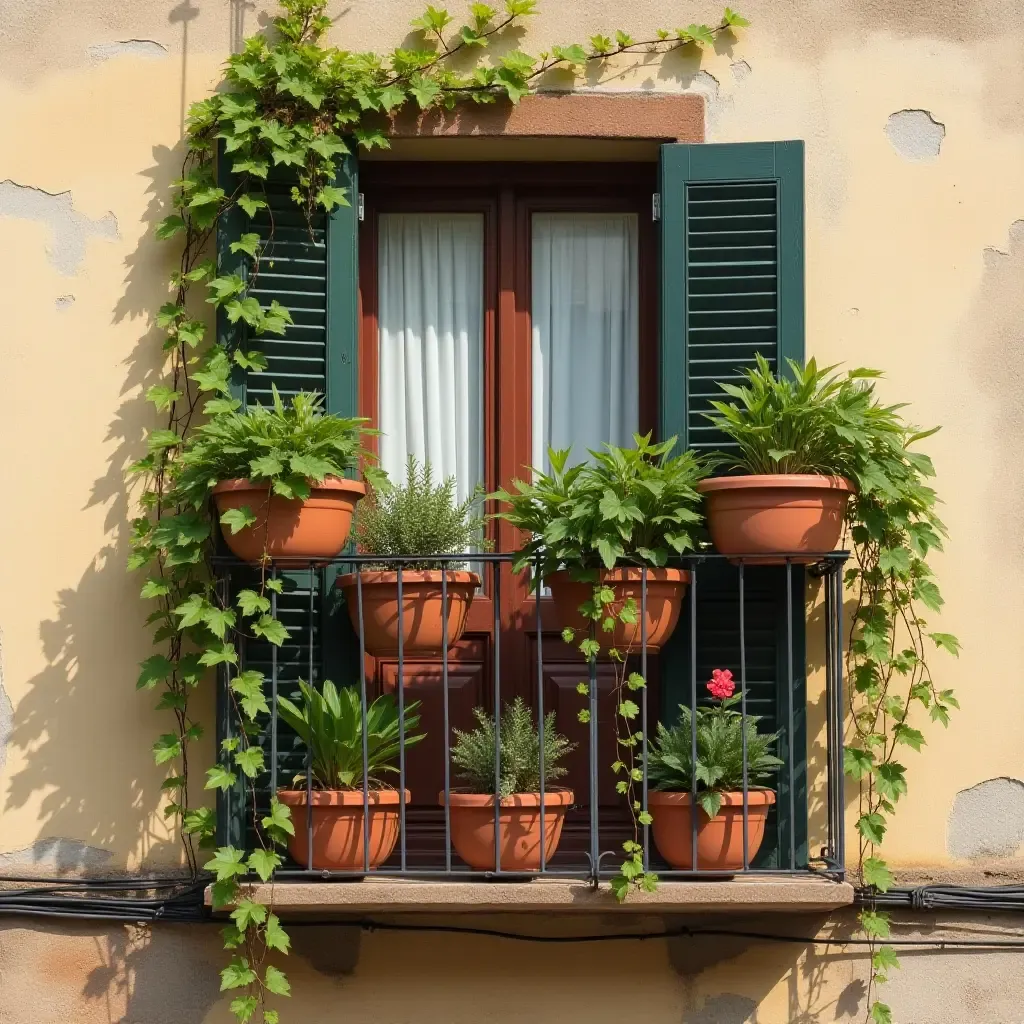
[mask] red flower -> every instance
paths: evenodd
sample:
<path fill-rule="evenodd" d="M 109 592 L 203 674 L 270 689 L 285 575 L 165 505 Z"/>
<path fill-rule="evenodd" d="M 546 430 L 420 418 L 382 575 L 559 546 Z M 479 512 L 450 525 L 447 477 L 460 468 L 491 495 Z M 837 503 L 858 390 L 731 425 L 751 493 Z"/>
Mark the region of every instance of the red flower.
<path fill-rule="evenodd" d="M 717 699 L 724 700 L 732 696 L 735 690 L 735 685 L 733 681 L 733 676 L 730 670 L 713 669 L 711 681 L 707 684 L 707 688 L 711 695 Z"/>

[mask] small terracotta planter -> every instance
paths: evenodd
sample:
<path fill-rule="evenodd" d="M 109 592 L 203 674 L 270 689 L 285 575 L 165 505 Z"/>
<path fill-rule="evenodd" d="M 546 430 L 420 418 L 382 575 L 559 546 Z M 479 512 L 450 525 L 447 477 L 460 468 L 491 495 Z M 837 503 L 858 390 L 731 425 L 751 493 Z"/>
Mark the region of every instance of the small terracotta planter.
<path fill-rule="evenodd" d="M 501 800 L 499 818 L 500 869 L 504 871 L 529 872 L 539 871 L 541 859 L 541 793 L 513 794 Z M 458 855 L 473 869 L 492 872 L 496 867 L 494 795 L 452 792 L 450 798 L 451 841 Z M 571 790 L 551 789 L 544 792 L 544 863 L 549 864 L 558 846 L 566 812 L 573 803 L 574 795 Z M 439 804 L 444 805 L 444 792 L 439 795 Z"/>
<path fill-rule="evenodd" d="M 697 489 L 705 495 L 708 526 L 714 546 L 720 553 L 730 556 L 766 556 L 807 552 L 820 554 L 836 550 L 840 540 L 846 506 L 854 487 L 846 478 L 795 474 L 791 475 L 756 475 L 708 478 L 698 484 Z M 786 559 L 760 557 L 750 559 L 763 564 L 780 564 Z M 797 557 L 791 560 L 797 563 L 814 561 Z"/>
<path fill-rule="evenodd" d="M 689 573 L 684 570 L 668 568 L 648 568 L 647 573 L 647 640 L 649 649 L 657 649 L 669 638 L 676 627 L 689 581 Z M 616 594 L 612 609 L 617 613 L 631 596 L 636 602 L 637 622 L 629 624 L 618 621 L 610 633 L 598 627 L 598 639 L 603 648 L 615 647 L 623 652 L 631 645 L 634 652 L 639 652 L 642 644 L 641 610 L 642 604 L 642 570 L 636 566 L 600 572 L 600 582 L 610 585 Z M 573 581 L 569 570 L 560 570 L 547 577 L 559 625 L 586 632 L 590 624 L 578 611 L 579 606 L 592 597 L 594 583 Z"/>
<path fill-rule="evenodd" d="M 402 574 L 402 607 L 400 612 L 398 598 L 398 571 L 365 571 L 361 573 L 365 651 L 373 657 L 397 655 L 399 634 L 401 630 L 404 656 L 440 655 L 444 644 L 446 617 L 448 646 L 455 644 L 462 636 L 470 606 L 481 579 L 474 572 L 447 570 L 447 617 L 442 603 L 442 570 L 424 571 L 405 570 Z M 357 574 L 347 574 L 338 578 L 336 585 L 344 592 L 353 628 L 359 630 Z"/>
<path fill-rule="evenodd" d="M 310 561 L 323 561 L 336 557 L 347 544 L 356 503 L 366 494 L 366 485 L 361 481 L 329 477 L 319 484 L 314 484 L 307 500 L 289 499 L 270 494 L 269 485 L 242 479 L 223 481 L 212 489 L 218 517 L 226 511 L 246 507 L 258 518 L 256 523 L 233 534 L 229 528 L 223 526 L 221 532 L 230 550 L 244 562 L 261 563 L 265 549 L 269 557 Z"/>
<path fill-rule="evenodd" d="M 696 870 L 741 872 L 744 866 L 743 847 L 743 792 L 724 793 L 720 812 L 713 820 L 698 806 Z M 648 792 L 648 807 L 653 818 L 651 827 L 657 849 L 673 869 L 693 870 L 691 797 L 690 793 L 653 791 Z M 775 793 L 769 789 L 748 789 L 748 861 L 752 861 L 763 841 L 766 821 L 770 806 L 775 803 Z"/>
<path fill-rule="evenodd" d="M 312 867 L 317 870 L 359 871 L 364 869 L 364 816 L 363 793 L 361 789 L 350 791 L 312 791 L 313 820 L 312 843 L 313 848 Z M 369 794 L 369 868 L 374 869 L 390 857 L 398 840 L 400 823 L 400 795 L 398 790 L 371 790 Z M 308 819 L 307 794 L 305 790 L 278 790 L 277 798 L 291 808 L 295 834 L 288 842 L 289 853 L 300 867 L 306 868 L 308 863 Z M 404 803 L 409 804 L 410 792 L 404 790 Z"/>

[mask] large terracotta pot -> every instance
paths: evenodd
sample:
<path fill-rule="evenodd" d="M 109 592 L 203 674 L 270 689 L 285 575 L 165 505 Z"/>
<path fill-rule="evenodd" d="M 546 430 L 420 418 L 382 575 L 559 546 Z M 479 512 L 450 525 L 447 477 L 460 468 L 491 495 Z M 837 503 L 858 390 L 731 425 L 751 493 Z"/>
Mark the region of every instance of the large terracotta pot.
<path fill-rule="evenodd" d="M 698 805 L 696 870 L 715 871 L 743 871 L 743 792 L 725 792 L 719 814 L 712 820 Z M 692 819 L 691 794 L 683 792 L 664 792 L 651 790 L 648 794 L 648 807 L 653 819 L 651 827 L 657 849 L 673 869 L 694 870 L 692 855 Z M 749 789 L 747 794 L 748 812 L 748 861 L 752 861 L 762 844 L 769 807 L 776 801 L 774 791 L 763 789 Z"/>
<path fill-rule="evenodd" d="M 499 817 L 500 868 L 504 871 L 530 872 L 539 870 L 541 859 L 541 793 L 523 793 L 501 799 Z M 495 869 L 495 795 L 452 792 L 450 796 L 451 840 L 456 852 L 471 868 L 484 871 Z M 544 792 L 544 863 L 549 864 L 558 846 L 566 812 L 573 803 L 574 795 L 571 790 L 551 789 Z M 439 795 L 439 804 L 444 805 L 444 792 Z"/>
<path fill-rule="evenodd" d="M 310 497 L 304 501 L 271 495 L 268 484 L 241 479 L 223 481 L 212 489 L 218 517 L 226 511 L 246 507 L 258 518 L 256 523 L 233 534 L 229 527 L 222 527 L 222 534 L 230 550 L 244 562 L 261 562 L 265 549 L 269 557 L 311 561 L 323 561 L 336 557 L 347 544 L 356 503 L 367 493 L 364 482 L 328 476 L 322 483 L 312 485 Z"/>
<path fill-rule="evenodd" d="M 708 526 L 714 546 L 720 553 L 731 556 L 748 555 L 757 556 L 808 553 L 821 554 L 835 550 L 839 544 L 847 502 L 854 489 L 849 481 L 841 477 L 794 474 L 714 477 L 700 481 L 696 488 L 705 495 Z M 765 564 L 778 564 L 786 559 L 762 557 L 750 560 Z M 815 559 L 795 557 L 792 562 L 809 562 Z"/>
<path fill-rule="evenodd" d="M 689 580 L 689 573 L 684 570 L 668 568 L 648 568 L 647 573 L 647 641 L 649 649 L 657 649 L 669 638 L 676 627 Z M 633 652 L 639 652 L 642 642 L 641 612 L 642 600 L 642 569 L 634 567 L 600 571 L 600 582 L 610 585 L 616 594 L 611 608 L 617 613 L 631 596 L 636 604 L 637 622 L 629 624 L 618 621 L 609 633 L 598 627 L 597 638 L 603 649 L 614 647 L 623 652 L 631 645 Z M 546 578 L 556 610 L 556 616 L 560 627 L 569 626 L 578 631 L 587 632 L 591 623 L 578 612 L 579 605 L 592 598 L 594 583 L 572 580 L 569 570 L 559 570 Z"/>
<path fill-rule="evenodd" d="M 440 655 L 445 640 L 445 621 L 447 617 L 447 639 L 449 648 L 459 640 L 464 630 L 469 609 L 481 578 L 474 572 L 447 570 L 447 616 L 442 603 L 442 571 L 423 571 L 405 570 L 402 574 L 402 607 L 400 612 L 398 600 L 398 571 L 365 571 L 361 572 L 364 634 L 366 653 L 375 656 L 397 656 L 399 632 L 403 639 L 403 654 L 407 656 Z M 359 633 L 359 616 L 356 574 L 347 574 L 338 578 L 336 585 L 344 591 L 353 628 Z"/>
<path fill-rule="evenodd" d="M 363 793 L 361 789 L 350 791 L 313 791 L 312 867 L 317 870 L 356 871 L 364 870 L 364 816 Z M 400 795 L 398 790 L 385 789 L 369 791 L 369 869 L 376 868 L 390 857 L 398 840 L 400 824 Z M 305 790 L 279 790 L 277 796 L 280 802 L 290 807 L 295 831 L 288 844 L 289 853 L 300 867 L 306 868 L 308 863 L 308 817 L 307 794 Z M 410 792 L 404 790 L 404 803 L 409 804 Z"/>

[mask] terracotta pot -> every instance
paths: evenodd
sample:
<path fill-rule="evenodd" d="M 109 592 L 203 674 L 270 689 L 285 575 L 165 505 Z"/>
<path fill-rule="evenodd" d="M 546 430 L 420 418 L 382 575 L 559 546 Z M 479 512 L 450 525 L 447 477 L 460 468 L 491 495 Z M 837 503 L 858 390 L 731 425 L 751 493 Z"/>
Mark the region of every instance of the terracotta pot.
<path fill-rule="evenodd" d="M 713 820 L 698 806 L 696 870 L 717 871 L 743 871 L 743 795 L 740 791 L 725 793 L 719 813 Z M 653 791 L 648 792 L 648 807 L 653 818 L 651 827 L 657 849 L 673 869 L 694 870 L 692 855 L 692 821 L 691 798 L 690 793 Z M 775 792 L 764 789 L 748 789 L 748 861 L 752 861 L 763 841 L 766 821 L 770 806 L 775 803 Z"/>
<path fill-rule="evenodd" d="M 541 858 L 540 793 L 513 794 L 501 800 L 499 819 L 500 866 L 503 871 L 522 872 L 539 871 Z M 451 840 L 456 852 L 473 870 L 495 870 L 495 795 L 452 792 L 450 798 Z M 558 846 L 566 812 L 573 803 L 574 795 L 571 790 L 551 789 L 544 793 L 544 861 L 548 865 Z M 439 795 L 439 803 L 444 806 L 444 792 Z"/>
<path fill-rule="evenodd" d="M 849 481 L 840 477 L 795 474 L 791 475 L 756 475 L 708 478 L 698 484 L 697 489 L 705 495 L 708 526 L 714 546 L 720 553 L 731 556 L 810 553 L 821 554 L 835 550 L 839 544 L 847 502 L 854 489 Z M 786 560 L 775 558 L 750 559 L 763 564 L 780 564 Z M 794 558 L 792 562 L 801 563 L 815 560 Z"/>
<path fill-rule="evenodd" d="M 313 820 L 312 843 L 313 847 L 312 868 L 319 870 L 358 871 L 364 869 L 364 811 L 362 790 L 348 791 L 312 791 Z M 369 791 L 369 869 L 376 868 L 390 857 L 398 840 L 400 823 L 400 798 L 398 790 Z M 289 853 L 300 867 L 305 868 L 308 863 L 308 821 L 307 794 L 305 790 L 278 790 L 277 798 L 291 808 L 295 834 L 288 842 Z M 409 804 L 410 792 L 404 790 L 404 803 Z"/>
<path fill-rule="evenodd" d="M 402 607 L 400 615 L 398 600 L 398 571 L 365 571 L 361 573 L 365 651 L 374 657 L 397 655 L 400 629 L 403 639 L 404 656 L 440 655 L 443 646 L 445 616 L 442 601 L 442 570 L 424 571 L 405 570 L 402 574 Z M 481 578 L 474 572 L 447 570 L 447 638 L 449 648 L 459 640 L 465 628 L 468 612 Z M 353 628 L 358 632 L 359 626 L 356 574 L 348 574 L 338 578 L 336 585 L 343 590 Z"/>
<path fill-rule="evenodd" d="M 648 568 L 647 573 L 647 640 L 649 649 L 657 649 L 669 638 L 676 627 L 689 580 L 688 571 L 669 568 Z M 637 654 L 643 641 L 640 617 L 642 593 L 642 569 L 634 567 L 599 572 L 601 582 L 610 585 L 616 594 L 611 608 L 617 613 L 630 596 L 636 601 L 637 623 L 629 624 L 618 621 L 610 633 L 598 628 L 597 638 L 603 648 L 615 647 L 623 653 L 630 644 Z M 594 583 L 574 581 L 569 570 L 560 570 L 547 577 L 560 628 L 566 626 L 585 632 L 591 624 L 578 611 L 579 606 L 592 597 Z"/>
<path fill-rule="evenodd" d="M 260 563 L 265 547 L 269 557 L 313 561 L 324 561 L 335 557 L 342 551 L 349 537 L 353 513 L 357 502 L 367 493 L 365 483 L 355 480 L 329 477 L 319 484 L 314 484 L 309 498 L 304 501 L 269 494 L 269 485 L 242 479 L 224 481 L 215 486 L 212 493 L 219 517 L 227 510 L 247 507 L 258 518 L 256 523 L 233 534 L 229 527 L 222 527 L 221 532 L 230 550 L 242 561 Z"/>

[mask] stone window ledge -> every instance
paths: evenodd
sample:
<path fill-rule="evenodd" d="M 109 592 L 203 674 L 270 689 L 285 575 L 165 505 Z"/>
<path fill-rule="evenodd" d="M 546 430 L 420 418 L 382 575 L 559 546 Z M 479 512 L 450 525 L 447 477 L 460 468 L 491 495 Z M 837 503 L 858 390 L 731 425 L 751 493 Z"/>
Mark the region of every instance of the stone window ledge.
<path fill-rule="evenodd" d="M 500 882 L 428 881 L 380 878 L 332 882 L 284 882 L 273 885 L 273 902 L 279 914 L 356 914 L 380 912 L 417 913 L 572 912 L 672 914 L 750 912 L 802 913 L 831 911 L 853 904 L 853 885 L 816 878 L 778 878 L 754 877 L 724 881 L 661 881 L 655 893 L 634 893 L 620 907 L 605 884 L 596 890 L 584 882 L 553 879 L 536 879 L 524 882 Z M 258 886 L 255 898 L 266 903 L 271 900 L 271 886 Z"/>

